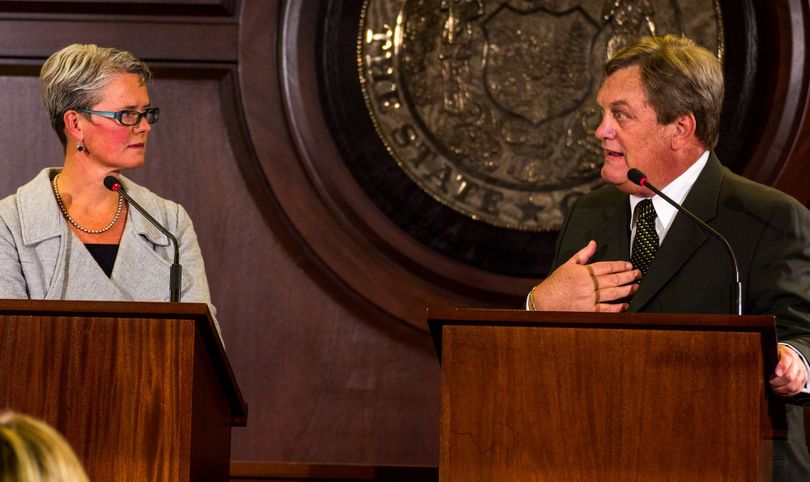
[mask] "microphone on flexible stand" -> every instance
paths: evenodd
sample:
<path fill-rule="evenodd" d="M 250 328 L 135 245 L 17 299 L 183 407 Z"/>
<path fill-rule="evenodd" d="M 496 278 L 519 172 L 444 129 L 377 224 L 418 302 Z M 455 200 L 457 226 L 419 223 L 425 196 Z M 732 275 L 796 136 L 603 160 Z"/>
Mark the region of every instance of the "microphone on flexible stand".
<path fill-rule="evenodd" d="M 730 244 L 726 238 L 687 209 L 674 201 L 654 186 L 650 184 L 646 176 L 638 169 L 633 168 L 628 171 L 627 176 L 629 180 L 635 184 L 646 188 L 656 194 L 700 226 L 703 229 L 721 241 L 727 252 L 732 262 L 734 281 L 732 288 L 733 293 L 732 306 L 732 313 L 736 310 L 736 314 L 743 315 L 742 302 L 742 285 L 740 278 L 738 265 L 736 257 Z"/>
<path fill-rule="evenodd" d="M 123 196 L 129 204 L 136 208 L 142 215 L 171 240 L 174 246 L 174 261 L 171 267 L 170 274 L 170 301 L 175 302 L 180 301 L 180 291 L 182 276 L 182 268 L 179 262 L 179 249 L 177 239 L 150 215 L 136 202 L 128 195 L 119 181 L 116 177 L 111 175 L 106 177 L 103 182 L 106 188 Z"/>

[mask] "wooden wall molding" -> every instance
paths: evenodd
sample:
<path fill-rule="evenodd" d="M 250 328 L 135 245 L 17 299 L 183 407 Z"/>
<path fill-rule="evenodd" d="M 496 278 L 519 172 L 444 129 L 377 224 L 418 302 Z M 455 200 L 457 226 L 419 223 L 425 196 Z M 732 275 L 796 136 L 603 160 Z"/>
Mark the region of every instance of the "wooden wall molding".
<path fill-rule="evenodd" d="M 101 45 L 113 45 L 130 51 L 148 62 L 158 60 L 175 60 L 209 62 L 236 62 L 237 56 L 238 25 L 228 18 L 220 21 L 198 19 L 151 22 L 146 19 L 85 18 L 59 19 L 18 19 L 3 22 L 3 27 L 0 31 L 0 42 L 3 46 L 4 56 L 42 59 L 70 43 L 95 43 Z M 72 32 L 68 38 L 64 35 L 65 30 Z M 165 45 L 172 45 L 177 48 L 165 49 Z M 36 38 L 37 42 L 30 42 L 31 37 Z"/>
<path fill-rule="evenodd" d="M 59 16 L 73 16 L 79 14 L 91 14 L 96 16 L 107 15 L 141 15 L 156 18 L 168 16 L 232 16 L 237 10 L 238 0 L 143 0 L 139 1 L 125 0 L 82 1 L 64 0 L 29 0 L 27 1 L 0 1 L 0 15 L 8 17 L 21 14 L 27 16 L 42 14 L 55 14 Z"/>
<path fill-rule="evenodd" d="M 761 69 L 767 77 L 756 103 L 759 108 L 749 120 L 757 125 L 759 134 L 748 164 L 741 172 L 747 177 L 775 187 L 797 198 L 800 202 L 810 205 L 810 177 L 806 174 L 810 158 L 810 99 L 807 94 L 810 83 L 810 64 L 808 58 L 810 6 L 806 0 L 787 0 L 776 2 L 767 2 L 760 5 L 762 34 L 760 44 L 763 53 Z"/>
<path fill-rule="evenodd" d="M 438 481 L 438 466 L 383 466 L 348 464 L 319 464 L 272 462 L 262 463 L 231 461 L 231 482 L 246 480 L 324 481 L 404 481 Z"/>

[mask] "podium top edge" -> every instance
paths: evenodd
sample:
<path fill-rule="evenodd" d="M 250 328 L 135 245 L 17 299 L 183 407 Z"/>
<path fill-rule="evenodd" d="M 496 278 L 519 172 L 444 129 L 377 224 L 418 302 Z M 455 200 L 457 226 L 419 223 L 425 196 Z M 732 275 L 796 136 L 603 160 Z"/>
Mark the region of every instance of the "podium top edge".
<path fill-rule="evenodd" d="M 773 328 L 775 319 L 774 315 L 746 315 L 726 314 L 626 312 L 618 313 L 562 312 L 546 312 L 522 310 L 485 309 L 465 308 L 427 308 L 426 317 L 429 326 L 439 324 L 465 324 L 476 325 L 489 323 L 497 325 L 523 325 L 527 326 L 564 325 L 576 326 L 580 325 L 612 327 L 664 329 L 684 328 L 749 330 L 756 331 Z"/>
<path fill-rule="evenodd" d="M 210 316 L 208 306 L 204 303 L 127 301 L 66 300 L 40 300 L 0 299 L 0 314 L 9 315 L 50 315 L 73 316 L 110 316 L 131 318 L 142 317 L 205 317 Z"/>

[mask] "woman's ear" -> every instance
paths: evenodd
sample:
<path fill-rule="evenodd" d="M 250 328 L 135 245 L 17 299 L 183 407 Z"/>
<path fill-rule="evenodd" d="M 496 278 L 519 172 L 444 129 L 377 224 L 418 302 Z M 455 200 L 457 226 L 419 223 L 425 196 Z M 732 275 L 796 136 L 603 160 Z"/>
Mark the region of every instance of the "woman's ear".
<path fill-rule="evenodd" d="M 68 110 L 63 115 L 63 119 L 65 126 L 65 133 L 67 137 L 77 139 L 83 139 L 82 131 L 81 114 L 74 110 Z"/>

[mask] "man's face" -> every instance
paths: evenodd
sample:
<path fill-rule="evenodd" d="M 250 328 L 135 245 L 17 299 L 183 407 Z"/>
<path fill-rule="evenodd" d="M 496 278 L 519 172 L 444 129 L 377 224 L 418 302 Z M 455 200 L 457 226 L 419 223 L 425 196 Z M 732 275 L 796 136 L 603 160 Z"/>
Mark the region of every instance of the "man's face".
<path fill-rule="evenodd" d="M 658 123 L 654 109 L 649 103 L 646 92 L 642 83 L 638 66 L 630 66 L 616 71 L 605 79 L 597 95 L 597 101 L 603 112 L 602 120 L 595 132 L 596 137 L 600 139 L 604 155 L 604 164 L 601 171 L 601 176 L 604 181 L 612 184 L 625 193 L 649 196 L 649 191 L 627 180 L 627 172 L 631 167 L 641 170 L 656 187 L 663 188 L 676 177 L 671 139 L 675 129 L 673 125 L 662 125 Z"/>

